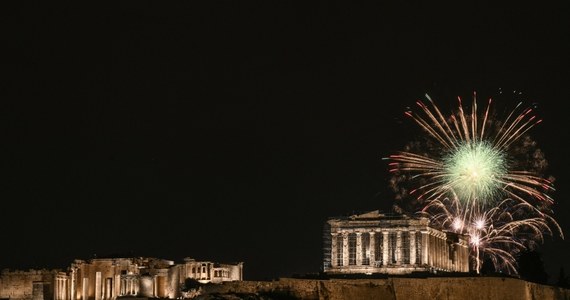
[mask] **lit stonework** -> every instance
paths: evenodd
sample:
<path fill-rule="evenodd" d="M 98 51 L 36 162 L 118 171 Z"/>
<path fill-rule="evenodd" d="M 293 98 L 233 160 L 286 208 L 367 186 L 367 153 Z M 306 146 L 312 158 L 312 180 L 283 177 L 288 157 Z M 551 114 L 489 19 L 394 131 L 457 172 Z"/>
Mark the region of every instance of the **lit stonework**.
<path fill-rule="evenodd" d="M 444 232 L 430 227 L 428 218 L 413 218 L 402 215 L 386 215 L 373 211 L 368 213 L 342 218 L 331 219 L 326 222 L 324 236 L 324 271 L 329 274 L 358 273 L 366 273 L 405 274 L 413 272 L 432 271 L 469 272 L 469 257 L 467 237 L 449 232 Z"/>
<path fill-rule="evenodd" d="M 119 297 L 139 297 L 176 299 L 184 296 L 182 291 L 185 283 L 189 278 L 202 283 L 219 283 L 229 281 L 243 281 L 243 263 L 229 264 L 223 264 L 186 258 L 182 264 L 175 264 L 170 260 L 136 257 L 138 258 L 102 258 L 87 260 L 76 260 L 72 263 L 67 272 L 46 270 L 14 271 L 4 270 L 0 276 L 0 298 L 40 300 L 113 300 Z"/>

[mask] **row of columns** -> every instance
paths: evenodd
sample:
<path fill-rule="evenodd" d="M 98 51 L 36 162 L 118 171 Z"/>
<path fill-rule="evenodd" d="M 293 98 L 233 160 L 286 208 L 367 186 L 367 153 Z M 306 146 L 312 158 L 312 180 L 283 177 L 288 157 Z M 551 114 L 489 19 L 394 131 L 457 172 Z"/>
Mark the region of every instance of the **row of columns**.
<path fill-rule="evenodd" d="M 430 265 L 436 268 L 446 270 L 453 270 L 453 263 L 450 257 L 450 248 L 447 243 L 447 238 L 445 233 L 433 231 L 430 231 L 430 243 L 429 241 L 430 249 Z"/>
<path fill-rule="evenodd" d="M 203 279 L 207 280 L 211 280 L 213 276 L 212 271 L 213 273 L 213 265 L 210 263 L 206 263 L 204 267 L 203 264 L 205 263 L 200 262 L 199 263 L 191 264 L 186 264 L 185 269 L 185 278 L 193 278 L 198 280 Z"/>
<path fill-rule="evenodd" d="M 461 242 L 454 245 L 455 249 L 454 253 L 455 271 L 464 272 L 468 272 L 469 270 L 469 251 L 467 243 L 461 243 Z"/>
<path fill-rule="evenodd" d="M 121 278 L 120 292 L 120 296 L 137 295 L 138 295 L 139 289 L 139 283 L 137 278 L 133 276 L 126 276 Z"/>
<path fill-rule="evenodd" d="M 382 234 L 382 265 L 388 265 L 390 258 L 389 248 L 390 242 L 389 235 L 390 231 L 383 231 L 381 232 L 372 231 L 368 232 L 355 232 L 356 236 L 356 265 L 360 266 L 363 265 L 363 259 L 365 256 L 362 245 L 362 233 L 369 233 L 369 243 L 368 256 L 369 260 L 368 265 L 375 265 L 374 257 L 376 256 L 376 243 L 375 234 Z M 331 262 L 332 266 L 335 267 L 339 266 L 338 259 L 339 255 L 339 251 L 342 251 L 342 266 L 349 266 L 349 232 L 341 232 L 342 240 L 342 248 L 338 250 L 338 233 L 332 233 Z M 409 264 L 414 265 L 419 262 L 416 253 L 416 231 L 407 231 L 409 234 L 409 247 L 410 251 Z M 402 238 L 402 231 L 396 231 L 395 252 L 396 264 L 402 264 L 403 251 Z M 422 251 L 421 262 L 427 262 L 427 250 L 425 246 L 422 246 Z M 422 237 L 422 245 L 427 245 L 427 231 L 421 231 Z"/>
<path fill-rule="evenodd" d="M 94 293 L 94 300 L 110 300 L 115 299 L 119 296 L 135 296 L 140 294 L 140 282 L 138 277 L 134 276 L 127 276 L 115 275 L 114 277 L 102 278 L 101 272 L 96 272 L 93 291 Z M 71 296 L 71 291 L 77 289 L 70 282 L 69 278 L 66 276 L 56 276 L 54 283 L 54 300 L 74 300 Z M 82 282 L 80 300 L 89 300 L 89 286 L 90 282 L 89 278 L 84 277 L 81 281 Z M 157 297 L 162 295 L 161 290 L 159 290 L 158 277 L 160 276 L 154 276 L 152 284 L 152 296 Z"/>
<path fill-rule="evenodd" d="M 94 300 L 110 300 L 115 299 L 119 296 L 131 296 L 138 295 L 139 291 L 139 284 L 138 280 L 135 276 L 123 277 L 119 275 L 116 275 L 112 278 L 102 278 L 101 272 L 95 272 L 94 293 Z M 89 300 L 89 278 L 83 278 L 81 289 L 82 300 Z M 55 299 L 58 300 L 67 300 L 68 298 L 63 299 Z"/>
<path fill-rule="evenodd" d="M 430 231 L 429 238 L 429 264 L 436 268 L 448 271 L 467 272 L 469 271 L 469 252 L 466 241 L 460 240 L 455 243 L 448 243 L 447 236 L 444 232 L 434 231 Z"/>
<path fill-rule="evenodd" d="M 55 279 L 54 286 L 54 300 L 67 300 L 67 286 L 68 284 L 67 279 L 68 281 L 67 276 L 61 276 L 57 275 Z"/>

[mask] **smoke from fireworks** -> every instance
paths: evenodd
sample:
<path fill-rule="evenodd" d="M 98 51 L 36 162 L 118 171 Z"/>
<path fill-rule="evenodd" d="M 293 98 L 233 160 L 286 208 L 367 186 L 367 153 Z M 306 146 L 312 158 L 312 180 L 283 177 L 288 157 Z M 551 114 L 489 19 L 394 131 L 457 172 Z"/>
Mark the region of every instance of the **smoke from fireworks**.
<path fill-rule="evenodd" d="M 551 217 L 549 207 L 554 202 L 548 194 L 554 190 L 552 180 L 544 178 L 540 175 L 546 164 L 542 154 L 527 132 L 542 121 L 534 117 L 532 108 L 521 109 L 521 102 L 502 120 L 493 118 L 490 113 L 491 99 L 482 111 L 478 111 L 476 94 L 474 94 L 470 112 L 465 112 L 460 97 L 458 110 L 446 117 L 427 94 L 428 105 L 418 100 L 419 113 L 411 111 L 406 112 L 428 135 L 427 141 L 411 143 L 405 150 L 389 157 L 390 172 L 393 172 L 392 185 L 401 193 L 398 198 L 404 200 L 409 196 L 414 196 L 416 201 L 410 201 L 412 207 L 429 216 L 433 224 L 443 229 L 468 235 L 477 272 L 481 269 L 481 258 L 488 258 L 494 263 L 495 269 L 516 274 L 515 254 L 537 242 L 542 242 L 544 234 L 553 235 L 552 227 L 562 236 L 562 232 L 556 221 Z"/>

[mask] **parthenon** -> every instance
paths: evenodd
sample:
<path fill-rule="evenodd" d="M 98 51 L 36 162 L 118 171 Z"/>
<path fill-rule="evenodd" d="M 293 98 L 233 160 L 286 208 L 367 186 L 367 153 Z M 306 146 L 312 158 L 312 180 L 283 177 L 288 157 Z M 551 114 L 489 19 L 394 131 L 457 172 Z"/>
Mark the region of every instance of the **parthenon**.
<path fill-rule="evenodd" d="M 467 237 L 455 233 L 442 231 L 429 226 L 429 220 L 424 217 L 413 218 L 403 215 L 394 215 L 382 214 L 378 211 L 372 211 L 367 213 L 341 218 L 332 218 L 325 223 L 324 242 L 324 257 L 323 268 L 324 272 L 331 274 L 362 273 L 367 274 L 377 273 L 394 274 L 405 274 L 424 271 L 469 272 L 469 254 Z"/>

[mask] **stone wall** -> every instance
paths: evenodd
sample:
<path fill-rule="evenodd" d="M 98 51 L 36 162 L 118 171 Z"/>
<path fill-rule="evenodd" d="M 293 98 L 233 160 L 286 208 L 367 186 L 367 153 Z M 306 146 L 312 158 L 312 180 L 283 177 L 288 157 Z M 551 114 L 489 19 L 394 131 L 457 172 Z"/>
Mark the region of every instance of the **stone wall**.
<path fill-rule="evenodd" d="M 301 299 L 329 300 L 352 299 L 385 299 L 389 300 L 428 299 L 462 300 L 467 299 L 486 299 L 490 300 L 501 299 L 509 300 L 564 299 L 570 300 L 570 290 L 527 282 L 523 280 L 512 278 L 486 277 L 429 277 L 425 278 L 352 279 L 311 280 L 305 279 L 282 279 L 278 281 L 266 282 L 249 281 L 224 283 L 220 285 L 209 285 L 204 287 L 204 293 L 209 294 L 233 294 L 285 294 Z"/>
<path fill-rule="evenodd" d="M 287 295 L 302 299 L 334 300 L 347 299 L 385 299 L 389 300 L 412 299 L 444 299 L 448 300 L 459 299 L 505 299 L 510 300 L 561 299 L 570 300 L 570 290 L 528 282 L 523 280 L 512 278 L 488 277 L 436 277 L 416 278 L 395 277 L 384 279 L 336 279 L 324 280 L 302 279 L 281 279 L 277 281 L 255 281 L 227 282 L 223 284 L 210 284 L 202 286 L 205 294 L 218 294 L 264 294 Z M 0 299 L 27 300 L 45 300 L 53 298 L 53 288 L 51 284 L 58 271 L 40 270 L 28 271 L 3 271 L 0 280 Z"/>
<path fill-rule="evenodd" d="M 40 281 L 33 282 L 32 300 L 49 300 L 53 299 L 53 291 L 51 287 L 51 283 L 50 282 Z"/>
<path fill-rule="evenodd" d="M 0 298 L 5 299 L 21 299 L 25 300 L 32 299 L 34 294 L 34 285 L 36 290 L 36 296 L 50 295 L 54 294 L 51 285 L 57 272 L 58 271 L 46 270 L 12 271 L 3 270 L 0 277 Z"/>

